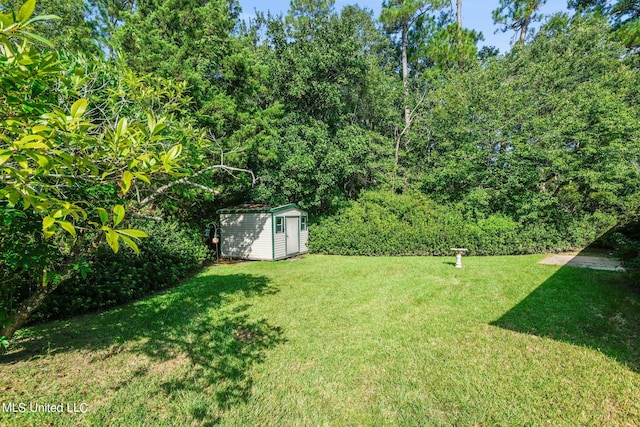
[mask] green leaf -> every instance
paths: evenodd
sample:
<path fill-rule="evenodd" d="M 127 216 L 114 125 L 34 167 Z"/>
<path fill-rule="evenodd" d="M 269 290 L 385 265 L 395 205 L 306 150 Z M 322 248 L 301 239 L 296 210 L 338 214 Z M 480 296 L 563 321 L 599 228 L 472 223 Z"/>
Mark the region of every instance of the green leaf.
<path fill-rule="evenodd" d="M 152 114 L 147 114 L 147 127 L 150 135 L 153 135 L 153 131 L 156 125 L 156 121 Z"/>
<path fill-rule="evenodd" d="M 23 24 L 28 25 L 30 25 L 35 22 L 44 21 L 61 20 L 62 18 L 56 15 L 39 15 L 30 19 Z"/>
<path fill-rule="evenodd" d="M 94 271 L 89 267 L 83 263 L 82 265 L 81 263 L 79 270 L 82 278 L 85 279 L 87 278 L 87 273 Z"/>
<path fill-rule="evenodd" d="M 46 239 L 54 235 L 56 231 L 52 230 L 52 229 L 55 222 L 55 219 L 49 216 L 45 216 L 43 219 L 42 223 L 42 227 L 45 239 Z"/>
<path fill-rule="evenodd" d="M 15 143 L 18 145 L 23 145 L 29 142 L 34 141 L 41 141 L 45 138 L 43 136 L 35 134 L 31 134 L 33 135 L 27 135 L 22 138 L 18 141 Z"/>
<path fill-rule="evenodd" d="M 23 149 L 45 149 L 49 148 L 47 145 L 47 144 L 40 142 L 29 142 L 31 143 L 27 143 L 22 146 Z"/>
<path fill-rule="evenodd" d="M 32 132 L 35 133 L 39 133 L 49 131 L 51 131 L 51 128 L 47 126 L 41 125 L 36 125 L 32 127 Z"/>
<path fill-rule="evenodd" d="M 20 199 L 20 194 L 16 191 L 14 190 L 9 193 L 8 198 L 9 202 L 12 206 L 16 206 L 16 205 Z"/>
<path fill-rule="evenodd" d="M 29 165 L 27 157 L 19 154 L 17 154 L 13 156 L 15 161 L 17 161 L 19 166 L 24 170 L 28 170 L 29 169 Z"/>
<path fill-rule="evenodd" d="M 40 166 L 45 170 L 48 170 L 51 166 L 51 162 L 49 158 L 45 156 L 39 155 L 37 155 L 37 161 Z"/>
<path fill-rule="evenodd" d="M 71 214 L 75 216 L 73 217 L 77 217 L 77 214 L 76 214 L 69 209 L 67 208 L 63 209 L 59 209 L 55 211 L 54 212 L 51 216 L 56 219 L 62 218 L 69 214 Z"/>
<path fill-rule="evenodd" d="M 8 150 L 2 150 L 4 151 L 0 151 L 0 165 L 4 164 L 11 157 L 13 152 Z"/>
<path fill-rule="evenodd" d="M 166 157 L 165 156 L 165 161 L 172 161 L 180 155 L 182 149 L 182 145 L 181 144 L 177 144 L 168 151 Z"/>
<path fill-rule="evenodd" d="M 116 137 L 119 137 L 126 133 L 128 124 L 127 123 L 127 119 L 124 117 L 118 121 L 116 128 Z"/>
<path fill-rule="evenodd" d="M 124 235 L 120 234 L 119 236 L 124 242 L 126 244 L 138 255 L 139 255 L 139 249 L 136 243 L 130 238 Z"/>
<path fill-rule="evenodd" d="M 55 222 L 55 220 L 54 218 L 49 216 L 45 216 L 43 219 L 43 229 L 47 229 L 51 227 Z"/>
<path fill-rule="evenodd" d="M 20 22 L 24 22 L 28 21 L 31 16 L 32 16 L 35 9 L 36 4 L 36 0 L 27 0 L 22 6 L 18 12 L 17 17 L 18 21 Z"/>
<path fill-rule="evenodd" d="M 108 230 L 106 233 L 106 238 L 107 242 L 111 248 L 114 253 L 118 253 L 119 247 L 118 240 L 120 236 L 115 232 L 112 230 Z"/>
<path fill-rule="evenodd" d="M 151 184 L 151 182 L 149 178 L 143 173 L 139 172 L 134 172 L 133 174 L 135 177 L 148 184 Z"/>
<path fill-rule="evenodd" d="M 22 31 L 22 33 L 25 37 L 26 38 L 42 43 L 49 47 L 53 48 L 54 44 L 50 41 L 40 35 L 25 31 Z M 29 20 L 32 21 L 34 20 Z"/>
<path fill-rule="evenodd" d="M 101 208 L 98 208 L 96 209 L 100 218 L 102 225 L 104 225 L 107 223 L 108 219 L 108 213 L 105 209 Z"/>
<path fill-rule="evenodd" d="M 0 25 L 1 25 L 3 29 L 5 29 L 13 24 L 14 24 L 14 22 L 12 14 L 0 14 Z"/>
<path fill-rule="evenodd" d="M 84 114 L 86 110 L 88 105 L 88 101 L 84 98 L 80 98 L 75 102 L 74 103 L 71 108 L 71 116 L 75 118 L 79 118 L 80 117 Z"/>
<path fill-rule="evenodd" d="M 153 123 L 153 127 L 151 129 L 151 133 L 152 135 L 156 135 L 164 129 L 166 128 L 166 123 L 165 125 L 164 120 L 166 119 L 162 118 L 156 122 Z"/>
<path fill-rule="evenodd" d="M 121 229 L 123 230 L 118 230 L 118 233 L 131 237 L 140 238 L 144 238 L 149 237 L 147 233 L 141 230 L 133 229 Z"/>
<path fill-rule="evenodd" d="M 66 231 L 74 237 L 76 237 L 76 232 L 75 228 L 71 222 L 58 220 L 55 222 L 57 223 Z"/>
<path fill-rule="evenodd" d="M 124 218 L 125 214 L 125 210 L 123 206 L 121 205 L 117 205 L 113 207 L 114 217 L 114 227 L 118 225 Z"/>
<path fill-rule="evenodd" d="M 134 176 L 131 172 L 127 171 L 126 170 L 123 174 L 122 181 L 122 189 L 125 194 L 127 193 L 130 188 L 132 179 L 134 178 Z"/>
<path fill-rule="evenodd" d="M 28 135 L 19 140 L 15 142 L 15 146 L 21 149 L 46 149 L 50 147 L 41 141 L 45 138 L 39 135 Z"/>

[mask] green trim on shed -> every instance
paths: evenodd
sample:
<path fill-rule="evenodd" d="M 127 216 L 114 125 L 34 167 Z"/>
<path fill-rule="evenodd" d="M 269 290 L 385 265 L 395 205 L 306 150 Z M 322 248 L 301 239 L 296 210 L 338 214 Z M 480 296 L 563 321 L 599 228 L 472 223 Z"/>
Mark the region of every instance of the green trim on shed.
<path fill-rule="evenodd" d="M 270 208 L 258 208 L 254 209 L 248 208 L 230 208 L 220 209 L 215 213 L 222 214 L 245 213 L 276 213 L 285 210 L 294 208 L 306 213 L 306 211 L 300 208 L 296 204 L 292 203 L 286 205 Z"/>
<path fill-rule="evenodd" d="M 271 235 L 272 251 L 272 260 L 275 261 L 275 220 L 274 213 L 271 213 L 271 217 L 272 231 Z"/>

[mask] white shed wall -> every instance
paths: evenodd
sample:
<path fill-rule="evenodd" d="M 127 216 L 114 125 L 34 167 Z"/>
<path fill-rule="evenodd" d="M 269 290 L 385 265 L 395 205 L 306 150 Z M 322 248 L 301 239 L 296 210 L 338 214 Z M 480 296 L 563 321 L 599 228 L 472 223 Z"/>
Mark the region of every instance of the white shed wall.
<path fill-rule="evenodd" d="M 271 260 L 273 251 L 271 238 L 273 226 L 271 220 L 272 217 L 270 213 L 232 213 L 232 214 L 220 214 L 221 230 L 221 256 L 226 257 L 256 260 Z"/>

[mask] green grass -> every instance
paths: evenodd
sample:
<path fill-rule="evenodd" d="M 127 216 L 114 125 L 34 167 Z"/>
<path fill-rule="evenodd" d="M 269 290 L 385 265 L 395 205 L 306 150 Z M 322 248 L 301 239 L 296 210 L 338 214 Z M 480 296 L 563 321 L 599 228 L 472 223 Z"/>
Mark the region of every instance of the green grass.
<path fill-rule="evenodd" d="M 266 263 L 244 263 L 213 267 L 171 291 L 101 314 L 37 326 L 22 331 L 12 352 L 0 358 L 0 393 L 2 402 L 87 403 L 89 411 L 83 414 L 0 413 L 0 425 L 111 425 L 150 426 L 173 425 L 284 426 L 330 425 L 471 426 L 476 425 L 631 426 L 640 424 L 640 295 L 622 274 L 536 264 L 540 256 L 464 258 L 465 269 L 454 269 L 453 258 L 380 258 L 309 256 L 301 260 Z"/>

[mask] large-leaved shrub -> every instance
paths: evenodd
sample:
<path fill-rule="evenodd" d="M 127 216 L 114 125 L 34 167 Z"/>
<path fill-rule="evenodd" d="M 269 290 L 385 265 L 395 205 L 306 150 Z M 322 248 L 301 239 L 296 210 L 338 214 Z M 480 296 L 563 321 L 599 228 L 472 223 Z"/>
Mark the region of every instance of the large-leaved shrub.
<path fill-rule="evenodd" d="M 151 221 L 136 224 L 136 227 L 145 230 L 150 237 L 139 241 L 140 254 L 136 255 L 125 248 L 116 254 L 104 243 L 89 260 L 91 270 L 84 279 L 80 272 L 61 284 L 34 316 L 32 320 L 41 320 L 65 317 L 114 306 L 175 285 L 199 267 L 210 255 L 197 230 L 190 229 L 174 221 L 157 222 Z"/>

